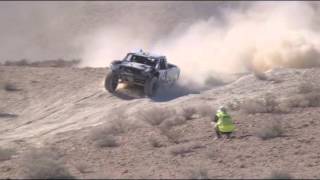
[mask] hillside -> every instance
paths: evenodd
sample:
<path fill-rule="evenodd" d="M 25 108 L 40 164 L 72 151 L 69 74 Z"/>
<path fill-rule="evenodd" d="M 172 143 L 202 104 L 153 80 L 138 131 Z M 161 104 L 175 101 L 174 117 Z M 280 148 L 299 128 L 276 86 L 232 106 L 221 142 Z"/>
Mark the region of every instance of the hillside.
<path fill-rule="evenodd" d="M 55 156 L 49 158 L 56 160 L 73 176 L 77 178 L 229 178 L 263 178 L 285 176 L 297 178 L 320 178 L 319 170 L 320 162 L 319 139 L 320 95 L 318 90 L 320 82 L 320 69 L 294 69 L 278 68 L 266 72 L 267 79 L 259 79 L 251 74 L 243 76 L 231 83 L 198 93 L 193 92 L 186 87 L 177 87 L 171 93 L 171 98 L 149 99 L 142 96 L 139 88 L 123 88 L 114 96 L 103 90 L 103 80 L 107 70 L 103 68 L 67 68 L 0 66 L 0 171 L 0 178 L 12 178 L 37 177 L 30 175 L 30 170 L 45 168 L 42 172 L 54 171 L 55 165 L 40 160 L 41 165 L 32 165 L 30 153 L 37 152 L 33 147 L 56 153 L 57 157 L 50 153 L 42 156 Z M 237 131 L 231 140 L 212 140 L 215 136 L 209 117 L 221 103 L 229 108 L 237 127 Z M 11 154 L 2 149 L 10 149 Z"/>

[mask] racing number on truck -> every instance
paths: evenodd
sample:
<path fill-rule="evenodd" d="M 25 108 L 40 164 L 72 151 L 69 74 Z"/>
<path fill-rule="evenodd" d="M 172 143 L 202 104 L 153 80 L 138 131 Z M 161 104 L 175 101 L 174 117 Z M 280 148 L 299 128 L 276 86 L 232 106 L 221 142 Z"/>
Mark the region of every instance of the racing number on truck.
<path fill-rule="evenodd" d="M 159 73 L 160 80 L 164 80 L 165 81 L 166 80 L 167 72 L 166 70 L 160 70 Z"/>

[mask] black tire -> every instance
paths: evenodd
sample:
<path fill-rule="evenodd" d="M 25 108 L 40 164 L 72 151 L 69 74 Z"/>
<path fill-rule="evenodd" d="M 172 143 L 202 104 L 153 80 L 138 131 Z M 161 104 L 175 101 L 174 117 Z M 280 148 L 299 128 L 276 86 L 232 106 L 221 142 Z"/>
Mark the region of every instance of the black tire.
<path fill-rule="evenodd" d="M 118 74 L 117 76 L 114 72 L 110 71 L 109 71 L 106 76 L 105 81 L 105 89 L 109 91 L 111 93 L 115 92 L 116 89 L 118 85 Z"/>
<path fill-rule="evenodd" d="M 157 77 L 153 77 L 149 79 L 148 79 L 146 83 L 145 82 L 144 90 L 145 94 L 149 97 L 154 97 L 157 93 L 159 86 L 158 78 Z"/>

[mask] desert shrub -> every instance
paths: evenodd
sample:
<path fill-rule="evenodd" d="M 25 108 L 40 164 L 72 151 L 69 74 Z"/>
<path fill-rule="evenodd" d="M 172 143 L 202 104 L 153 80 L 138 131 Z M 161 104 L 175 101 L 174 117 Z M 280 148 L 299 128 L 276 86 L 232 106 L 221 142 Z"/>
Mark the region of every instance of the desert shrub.
<path fill-rule="evenodd" d="M 193 152 L 193 150 L 191 146 L 187 146 L 182 144 L 182 145 L 176 147 L 172 147 L 170 150 L 170 153 L 175 156 L 179 155 L 184 156 L 185 154 Z"/>
<path fill-rule="evenodd" d="M 206 151 L 206 156 L 210 159 L 214 159 L 219 156 L 219 155 L 216 150 L 217 149 L 212 148 L 209 148 L 207 152 Z"/>
<path fill-rule="evenodd" d="M 284 104 L 285 103 L 290 107 L 319 107 L 320 105 L 320 92 L 316 91 L 315 91 L 304 94 L 297 94 L 289 97 L 284 100 Z"/>
<path fill-rule="evenodd" d="M 305 95 L 298 94 L 297 95 L 293 95 L 289 97 L 284 99 L 283 102 L 284 103 L 286 103 L 288 107 L 308 107 L 309 105 L 309 101 L 303 96 Z"/>
<path fill-rule="evenodd" d="M 186 121 L 184 117 L 180 116 L 172 116 L 174 117 L 170 117 L 166 119 L 161 123 L 159 127 L 161 128 L 159 129 L 169 129 L 175 126 L 181 125 L 186 123 Z"/>
<path fill-rule="evenodd" d="M 194 107 L 183 107 L 182 112 L 182 116 L 187 120 L 191 120 L 193 118 L 194 114 L 198 113 L 197 112 L 197 109 Z"/>
<path fill-rule="evenodd" d="M 257 71 L 253 71 L 253 73 L 254 77 L 258 79 L 259 80 L 263 80 L 264 81 L 268 80 L 268 79 L 267 75 L 263 72 Z"/>
<path fill-rule="evenodd" d="M 17 153 L 16 152 L 15 149 L 5 149 L 0 147 L 0 162 L 3 161 L 10 160 L 13 155 Z"/>
<path fill-rule="evenodd" d="M 203 117 L 214 117 L 216 110 L 211 106 L 207 104 L 203 104 L 197 107 L 197 111 L 199 114 L 200 115 Z"/>
<path fill-rule="evenodd" d="M 284 130 L 281 125 L 278 121 L 273 121 L 275 122 L 271 122 L 265 125 L 259 129 L 258 130 L 256 133 L 257 136 L 263 140 L 265 140 L 281 136 L 284 132 Z"/>
<path fill-rule="evenodd" d="M 181 125 L 187 122 L 186 121 L 183 116 L 174 116 L 170 118 L 169 118 L 162 122 L 160 126 L 159 127 L 161 134 L 167 137 L 169 141 L 173 142 L 174 143 L 179 143 L 179 141 L 182 135 L 177 130 L 171 129 L 175 126 Z"/>
<path fill-rule="evenodd" d="M 104 138 L 98 139 L 96 141 L 96 146 L 103 148 L 104 147 L 116 147 L 120 145 L 117 142 L 116 138 L 112 135 L 108 135 L 106 136 L 102 137 Z"/>
<path fill-rule="evenodd" d="M 117 130 L 112 129 L 110 126 L 105 126 L 103 127 L 95 128 L 91 133 L 91 140 L 93 140 L 96 146 L 99 147 L 114 147 L 118 146 L 118 144 L 116 140 L 115 135 L 119 133 L 119 131 Z"/>
<path fill-rule="evenodd" d="M 207 76 L 207 78 L 205 80 L 205 85 L 208 86 L 212 87 L 217 86 L 221 86 L 225 84 L 223 81 L 215 77 L 211 76 Z"/>
<path fill-rule="evenodd" d="M 250 100 L 245 100 L 241 105 L 241 110 L 249 114 L 251 114 L 267 112 L 266 108 L 262 101 L 257 99 L 248 99 Z"/>
<path fill-rule="evenodd" d="M 149 138 L 149 143 L 153 146 L 151 147 L 155 147 L 158 148 L 163 146 L 163 145 L 160 140 L 160 139 L 154 137 L 150 137 L 152 138 Z"/>
<path fill-rule="evenodd" d="M 60 158 L 60 155 L 53 151 L 52 151 L 45 149 L 32 149 L 32 150 L 26 153 L 23 159 L 22 166 L 24 168 L 24 172 L 26 176 L 26 178 L 33 179 L 74 179 L 74 178 L 64 166 L 63 163 Z"/>
<path fill-rule="evenodd" d="M 188 153 L 194 152 L 195 149 L 205 147 L 198 143 L 193 143 L 191 144 L 183 144 L 172 147 L 171 146 L 170 153 L 175 156 L 179 155 L 183 156 Z"/>
<path fill-rule="evenodd" d="M 116 136 L 127 132 L 134 128 L 136 128 L 136 126 L 131 126 L 129 122 L 123 114 L 120 114 L 123 112 L 118 112 L 118 109 L 113 112 L 119 116 L 110 117 L 110 121 L 107 122 L 103 125 L 92 129 L 90 136 L 93 141 L 95 142 L 96 146 L 101 147 L 115 147 L 119 145 L 116 140 Z"/>
<path fill-rule="evenodd" d="M 226 107 L 228 107 L 226 108 L 233 111 L 241 109 L 240 108 L 240 104 L 241 104 L 239 100 L 236 99 L 232 101 L 227 103 Z"/>
<path fill-rule="evenodd" d="M 6 83 L 4 86 L 4 88 L 5 90 L 10 92 L 13 91 L 19 91 L 20 89 L 14 84 L 10 83 Z"/>
<path fill-rule="evenodd" d="M 1 113 L 0 111 L 0 118 L 15 118 L 19 116 L 15 114 L 5 113 Z"/>
<path fill-rule="evenodd" d="M 309 93 L 313 91 L 314 91 L 314 86 L 310 83 L 305 82 L 301 83 L 298 87 L 298 93 L 303 94 Z"/>
<path fill-rule="evenodd" d="M 304 95 L 306 96 L 304 96 L 307 101 L 309 101 L 309 107 L 319 107 L 320 105 L 320 92 L 318 91 L 313 91 L 315 92 L 311 92 L 307 94 Z"/>
<path fill-rule="evenodd" d="M 245 112 L 249 114 L 262 113 L 287 113 L 289 110 L 287 104 L 281 102 L 276 100 L 276 97 L 271 94 L 267 93 L 261 98 L 252 99 L 246 100 L 242 103 L 240 109 Z"/>
<path fill-rule="evenodd" d="M 82 61 L 78 59 L 68 60 L 61 59 L 49 60 L 37 61 L 31 62 L 25 59 L 20 59 L 22 60 L 14 61 L 7 61 L 3 64 L 6 66 L 22 66 L 39 67 L 73 67 L 77 65 Z"/>
<path fill-rule="evenodd" d="M 4 65 L 9 66 L 27 66 L 29 64 L 27 60 L 26 59 L 22 59 L 18 61 L 6 61 Z"/>
<path fill-rule="evenodd" d="M 210 179 L 208 175 L 208 170 L 205 168 L 201 167 L 199 168 L 198 168 L 190 170 L 189 175 L 189 179 Z"/>
<path fill-rule="evenodd" d="M 320 105 L 320 89 L 311 83 L 309 82 L 302 82 L 298 87 L 297 94 L 294 95 L 289 97 L 286 99 L 286 103 L 291 107 L 319 107 Z"/>
<path fill-rule="evenodd" d="M 267 179 L 293 179 L 293 177 L 288 173 L 284 171 L 272 171 L 270 177 Z"/>
<path fill-rule="evenodd" d="M 170 142 L 178 144 L 179 143 L 182 136 L 183 135 L 176 130 L 165 128 L 161 128 L 160 131 L 161 129 L 161 134 L 167 137 Z"/>
<path fill-rule="evenodd" d="M 159 125 L 166 119 L 170 117 L 176 116 L 174 115 L 176 114 L 175 110 L 170 109 L 166 108 L 155 108 L 155 107 L 145 111 L 141 111 L 138 115 L 138 119 L 139 118 L 144 121 L 148 123 L 153 126 L 155 126 Z"/>
<path fill-rule="evenodd" d="M 130 130 L 130 126 L 128 122 L 129 121 L 127 121 L 123 119 L 113 119 L 113 120 L 109 122 L 110 123 L 106 126 L 106 130 L 111 134 L 116 135 L 128 132 Z"/>
<path fill-rule="evenodd" d="M 76 163 L 75 168 L 81 173 L 85 173 L 89 172 L 88 169 L 88 165 L 86 163 L 82 162 L 77 162 L 77 165 Z"/>

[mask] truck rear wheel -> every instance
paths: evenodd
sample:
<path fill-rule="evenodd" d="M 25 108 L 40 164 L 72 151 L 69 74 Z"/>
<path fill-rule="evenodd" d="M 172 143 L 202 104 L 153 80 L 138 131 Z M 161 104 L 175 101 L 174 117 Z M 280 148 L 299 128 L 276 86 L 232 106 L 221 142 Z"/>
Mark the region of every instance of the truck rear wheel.
<path fill-rule="evenodd" d="M 158 79 L 157 77 L 153 77 L 153 78 L 148 79 L 146 83 L 145 82 L 144 90 L 145 94 L 149 97 L 151 97 L 155 96 L 158 90 L 159 84 Z"/>
<path fill-rule="evenodd" d="M 105 81 L 105 89 L 109 91 L 111 93 L 115 92 L 116 89 L 118 85 L 118 79 L 119 79 L 117 75 L 114 72 L 110 71 L 109 71 L 106 76 Z"/>

